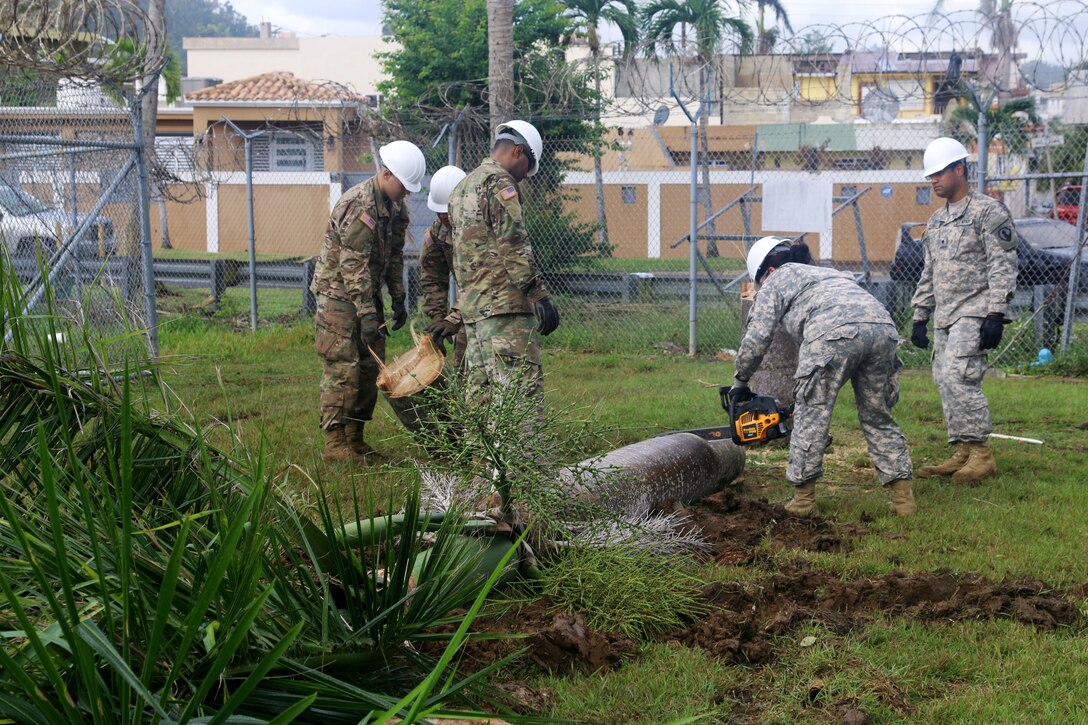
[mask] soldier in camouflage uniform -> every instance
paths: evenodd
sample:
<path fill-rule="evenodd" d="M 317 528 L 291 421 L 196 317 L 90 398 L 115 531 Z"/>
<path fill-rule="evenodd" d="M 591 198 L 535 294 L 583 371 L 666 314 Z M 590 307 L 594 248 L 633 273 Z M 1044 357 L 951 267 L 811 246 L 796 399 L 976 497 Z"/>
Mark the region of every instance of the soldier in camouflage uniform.
<path fill-rule="evenodd" d="M 912 466 L 905 440 L 890 412 L 898 399 L 898 380 L 901 363 L 897 355 L 899 334 L 885 307 L 853 281 L 849 274 L 812 265 L 808 247 L 785 238 L 767 237 L 753 245 L 748 264 L 760 285 L 749 318 L 749 325 L 736 359 L 736 373 L 729 397 L 742 401 L 753 397 L 747 383 L 759 366 L 779 325 L 799 344 L 799 360 L 796 375 L 794 425 L 791 435 L 787 480 L 795 486 L 794 498 L 785 506 L 792 513 L 805 516 L 815 510 L 815 482 L 823 473 L 822 462 L 829 436 L 831 414 L 839 390 L 848 380 L 854 388 L 858 415 L 872 461 L 882 483 L 892 489 L 892 512 L 907 516 L 917 511 L 911 488 Z"/>
<path fill-rule="evenodd" d="M 425 168 L 421 151 L 407 141 L 396 141 L 378 151 L 384 165 L 377 175 L 343 193 L 332 211 L 311 287 L 317 302 L 315 321 L 315 347 L 324 367 L 320 391 L 320 427 L 327 432 L 323 459 L 330 461 L 354 460 L 362 462 L 375 451 L 364 441 L 365 422 L 371 420 L 377 397 L 376 379 L 379 372 L 378 360 L 384 360 L 386 327 L 381 287 L 384 282 L 392 299 L 394 330 L 401 328 L 407 320 L 403 275 L 403 250 L 409 217 L 404 200 L 410 190 L 417 190 Z"/>
<path fill-rule="evenodd" d="M 987 367 L 987 351 L 1000 343 L 1008 303 L 1015 293 L 1017 235 L 1007 208 L 999 201 L 970 191 L 966 173 L 966 148 L 951 138 L 940 138 L 931 143 L 925 154 L 926 179 L 931 181 L 935 194 L 948 201 L 930 217 L 923 239 L 924 267 L 911 303 L 914 307 L 912 341 L 920 348 L 928 347 L 927 320 L 934 318 L 933 376 L 941 397 L 949 444 L 954 446 L 951 458 L 939 464 L 918 469 L 919 477 L 951 476 L 956 483 L 973 484 L 998 471 L 987 441 L 993 426 L 981 383 Z"/>
<path fill-rule="evenodd" d="M 535 173 L 542 147 L 539 135 L 529 123 L 517 121 L 499 125 L 491 156 L 456 186 L 449 200 L 449 211 L 453 224 L 453 266 L 458 288 L 458 310 L 467 331 L 467 388 L 471 396 L 485 395 L 490 385 L 506 385 L 517 375 L 525 375 L 530 395 L 542 403 L 543 385 L 540 350 L 533 331 L 547 335 L 559 325 L 559 314 L 537 269 L 525 229 L 518 182 Z"/>
<path fill-rule="evenodd" d="M 451 332 L 453 337 L 453 369 L 461 373 L 464 368 L 464 359 L 467 346 L 467 338 L 464 326 L 458 323 L 456 315 L 450 317 L 448 327 L 444 323 L 451 314 L 449 302 L 449 279 L 453 268 L 452 229 L 448 213 L 441 213 L 424 236 L 420 261 L 420 280 L 423 297 L 423 311 L 432 321 L 432 325 L 440 325 L 440 329 L 426 328 L 430 332 L 435 333 L 440 343 Z"/>
<path fill-rule="evenodd" d="M 423 239 L 420 263 L 420 279 L 423 296 L 423 311 L 431 320 L 431 324 L 425 331 L 444 348 L 444 339 L 453 338 L 453 369 L 458 375 L 463 373 L 467 338 L 459 315 L 450 309 L 450 278 L 453 268 L 452 225 L 448 210 L 449 195 L 458 182 L 465 177 L 465 173 L 455 166 L 446 166 L 436 172 L 432 177 L 427 206 L 438 215 Z"/>

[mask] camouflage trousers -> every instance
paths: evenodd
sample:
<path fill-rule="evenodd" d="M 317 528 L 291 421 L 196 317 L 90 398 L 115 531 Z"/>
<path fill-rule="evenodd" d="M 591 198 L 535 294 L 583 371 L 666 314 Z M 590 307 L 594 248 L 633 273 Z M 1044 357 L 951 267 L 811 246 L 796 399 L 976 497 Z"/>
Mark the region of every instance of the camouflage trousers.
<path fill-rule="evenodd" d="M 947 329 L 935 329 L 932 362 L 933 378 L 940 394 L 949 442 L 985 442 L 992 431 L 992 423 L 987 400 L 982 391 L 982 381 L 988 365 L 987 351 L 979 350 L 979 338 L 982 318 L 962 317 Z"/>
<path fill-rule="evenodd" d="M 858 415 L 870 457 L 882 484 L 913 477 L 912 465 L 905 439 L 890 413 L 899 396 L 899 373 L 903 365 L 897 356 L 898 334 L 892 325 L 861 323 L 838 328 L 823 338 L 802 344 L 796 373 L 794 427 L 791 435 L 787 479 L 796 486 L 822 476 L 824 454 L 827 446 L 832 412 L 839 391 L 849 380 L 854 390 Z"/>
<path fill-rule="evenodd" d="M 541 353 L 535 337 L 536 321 L 534 315 L 520 314 L 505 314 L 488 317 L 464 325 L 467 338 L 466 363 L 467 368 L 466 389 L 471 401 L 488 394 L 488 389 L 493 386 L 507 386 L 516 381 L 527 387 L 526 394 L 536 399 L 543 412 L 543 385 Z"/>
<path fill-rule="evenodd" d="M 378 333 L 382 319 L 363 321 L 358 320 L 354 303 L 318 295 L 315 317 L 315 347 L 324 367 L 320 385 L 320 424 L 323 429 L 343 425 L 350 421 L 369 421 L 372 417 L 378 394 L 376 383 L 379 367 L 370 350 L 384 361 L 386 340 Z"/>

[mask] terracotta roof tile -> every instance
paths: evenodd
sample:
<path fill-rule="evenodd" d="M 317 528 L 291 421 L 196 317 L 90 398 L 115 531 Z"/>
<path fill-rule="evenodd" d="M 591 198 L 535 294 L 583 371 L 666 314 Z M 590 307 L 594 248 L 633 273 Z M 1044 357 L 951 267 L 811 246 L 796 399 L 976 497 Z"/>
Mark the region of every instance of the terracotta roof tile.
<path fill-rule="evenodd" d="M 362 98 L 336 83 L 317 83 L 300 79 L 290 72 L 271 72 L 260 75 L 224 83 L 185 94 L 185 100 L 191 102 L 224 102 L 235 101 L 240 103 L 259 102 L 359 102 Z"/>

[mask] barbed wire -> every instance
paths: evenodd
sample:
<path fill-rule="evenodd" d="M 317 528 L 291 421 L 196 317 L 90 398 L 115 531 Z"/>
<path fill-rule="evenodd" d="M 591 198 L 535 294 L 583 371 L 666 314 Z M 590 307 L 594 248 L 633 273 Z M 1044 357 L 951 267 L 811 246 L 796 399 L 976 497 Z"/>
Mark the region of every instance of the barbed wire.
<path fill-rule="evenodd" d="M 688 103 L 699 103 L 699 76 L 710 69 L 712 101 L 754 106 L 857 102 L 850 81 L 862 75 L 866 84 L 883 90 L 891 101 L 920 101 L 927 95 L 926 80 L 946 71 L 953 51 L 964 60 L 963 78 L 1008 95 L 1025 94 L 1035 90 L 1063 90 L 1070 72 L 1084 66 L 1088 57 L 1088 4 L 1083 0 L 1058 0 L 1045 3 L 1017 2 L 1006 12 L 987 15 L 971 10 L 915 15 L 893 15 L 839 25 L 827 23 L 807 25 L 777 39 L 771 56 L 740 55 L 738 47 L 729 47 L 709 60 L 700 59 L 692 42 L 683 47 L 680 56 L 661 56 L 654 41 L 644 39 L 624 56 L 613 55 L 621 96 L 613 100 L 621 111 L 635 115 L 654 110 L 669 93 L 670 72 L 673 90 Z M 797 78 L 811 77 L 820 90 L 814 99 L 810 88 Z M 1056 85 L 1051 80 L 1055 66 L 1060 77 Z"/>
<path fill-rule="evenodd" d="M 0 5 L 0 65 L 64 78 L 92 80 L 108 84 L 124 84 L 142 76 L 147 68 L 159 68 L 165 61 L 163 57 L 148 57 L 153 48 L 165 53 L 166 43 L 165 28 L 154 25 L 136 0 L 8 0 Z"/>

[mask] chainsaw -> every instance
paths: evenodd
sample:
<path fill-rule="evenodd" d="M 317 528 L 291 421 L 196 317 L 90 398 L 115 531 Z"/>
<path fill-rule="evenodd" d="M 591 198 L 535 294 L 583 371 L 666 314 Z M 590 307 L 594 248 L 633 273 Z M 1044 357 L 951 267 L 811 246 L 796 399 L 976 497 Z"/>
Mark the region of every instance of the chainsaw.
<path fill-rule="evenodd" d="M 757 395 L 751 399 L 741 402 L 729 400 L 728 394 L 730 386 L 722 386 L 719 391 L 722 406 L 728 415 L 730 425 L 680 431 L 693 434 L 708 440 L 720 440 L 731 438 L 735 444 L 743 446 L 756 444 L 788 436 L 790 432 L 789 422 L 793 413 L 793 406 L 782 407 L 774 397 Z"/>

